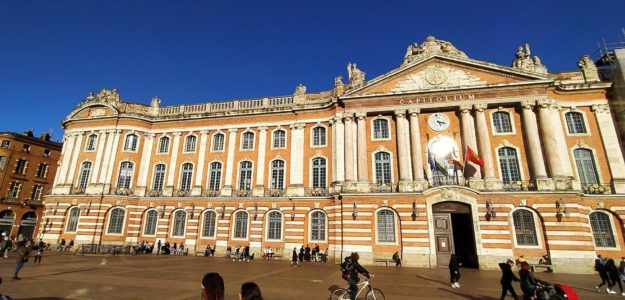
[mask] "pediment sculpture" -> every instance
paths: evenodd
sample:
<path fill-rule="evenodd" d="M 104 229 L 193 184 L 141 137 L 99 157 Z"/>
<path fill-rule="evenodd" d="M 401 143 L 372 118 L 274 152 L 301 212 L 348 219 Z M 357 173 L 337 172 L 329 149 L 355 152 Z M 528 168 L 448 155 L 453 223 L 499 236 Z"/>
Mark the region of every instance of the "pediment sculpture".
<path fill-rule="evenodd" d="M 585 82 L 596 82 L 600 81 L 600 80 L 597 68 L 594 62 L 589 56 L 590 55 L 584 55 L 578 62 L 578 66 L 580 69 L 583 75 Z"/>
<path fill-rule="evenodd" d="M 515 68 L 527 71 L 539 73 L 543 74 L 547 74 L 547 69 L 541 62 L 540 58 L 537 56 L 531 57 L 531 53 L 530 49 L 529 44 L 525 43 L 524 47 L 519 46 L 515 54 L 515 58 L 512 63 L 512 67 Z"/>
<path fill-rule="evenodd" d="M 349 77 L 348 89 L 357 88 L 365 84 L 365 72 L 362 71 L 358 68 L 356 63 L 351 63 L 351 62 L 347 64 L 348 79 Z"/>
<path fill-rule="evenodd" d="M 413 43 L 408 46 L 406 53 L 403 60 L 402 65 L 415 61 L 432 54 L 441 54 L 466 58 L 468 57 L 465 53 L 459 50 L 448 41 L 440 40 L 437 39 L 433 36 L 428 36 L 424 42 L 419 45 L 417 43 Z"/>

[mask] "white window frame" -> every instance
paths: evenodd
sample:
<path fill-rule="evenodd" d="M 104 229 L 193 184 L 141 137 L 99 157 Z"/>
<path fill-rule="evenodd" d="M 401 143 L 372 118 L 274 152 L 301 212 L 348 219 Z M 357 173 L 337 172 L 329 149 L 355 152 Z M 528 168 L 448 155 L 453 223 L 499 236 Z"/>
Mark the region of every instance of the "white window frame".
<path fill-rule="evenodd" d="M 602 171 L 601 167 L 599 163 L 596 149 L 582 142 L 579 142 L 569 149 L 569 154 L 573 164 L 575 180 L 581 184 L 581 180 L 574 153 L 574 150 L 579 149 L 584 149 L 592 151 L 593 158 L 595 165 L 598 178 L 599 184 L 604 184 L 604 180 L 602 175 Z"/>
<path fill-rule="evenodd" d="M 183 166 L 188 163 L 189 165 L 190 163 L 192 167 L 191 172 L 191 177 L 190 179 L 188 191 L 190 192 L 193 188 L 194 184 L 194 178 L 196 175 L 196 170 L 194 162 L 190 161 L 185 161 L 180 164 L 179 172 L 178 185 L 178 190 L 182 190 L 182 184 Z"/>
<path fill-rule="evenodd" d="M 74 234 L 77 233 L 79 226 L 82 209 L 78 206 L 77 205 L 73 205 L 68 208 L 66 214 L 66 222 L 64 222 L 63 229 L 63 233 L 70 233 Z M 76 221 L 76 229 L 73 231 L 68 231 L 68 227 L 70 220 L 71 216 L 71 212 L 73 208 L 78 208 L 79 212 Z"/>
<path fill-rule="evenodd" d="M 328 146 L 329 135 L 329 131 L 327 126 L 322 123 L 318 123 L 313 126 L 310 127 L 310 148 L 323 148 Z M 325 137 L 324 144 L 320 145 L 314 145 L 314 129 L 319 127 L 324 128 L 325 133 Z"/>
<path fill-rule="evenodd" d="M 329 225 L 329 220 L 327 212 L 321 209 L 314 209 L 308 212 L 308 241 L 310 242 L 327 243 L 328 239 Z M 323 213 L 325 217 L 325 233 L 324 235 L 325 239 L 321 240 L 316 240 L 312 238 L 312 214 L 319 211 Z"/>
<path fill-rule="evenodd" d="M 591 136 L 591 131 L 588 120 L 586 112 L 580 109 L 579 109 L 572 107 L 568 109 L 563 109 L 560 114 L 563 121 L 564 121 L 564 125 L 566 133 L 569 136 Z M 571 133 L 569 130 L 567 121 L 566 117 L 566 113 L 571 113 L 569 112 L 580 113 L 582 116 L 583 121 L 586 129 L 586 133 Z"/>
<path fill-rule="evenodd" d="M 129 131 L 126 135 L 125 133 L 122 146 L 122 152 L 138 153 L 140 146 L 141 138 L 139 134 L 134 131 L 130 132 Z M 134 150 L 128 150 L 126 149 L 126 145 L 127 137 L 130 135 L 135 135 L 137 139 L 136 146 Z"/>
<path fill-rule="evenodd" d="M 157 209 L 153 208 L 149 208 L 144 212 L 143 217 L 143 225 L 141 228 L 141 235 L 147 237 L 155 237 L 158 233 L 159 221 L 160 217 Z M 155 227 L 154 234 L 147 234 L 145 233 L 146 227 L 148 223 L 148 214 L 152 211 L 156 212 L 156 222 Z"/>
<path fill-rule="evenodd" d="M 86 141 L 85 142 L 84 152 L 92 152 L 96 151 L 98 146 L 99 140 L 99 136 L 97 133 L 93 132 L 91 132 L 87 137 Z M 94 142 L 93 149 L 90 149 L 88 148 L 89 144 L 89 139 L 93 136 L 95 136 L 95 140 Z"/>
<path fill-rule="evenodd" d="M 179 208 L 171 212 L 170 215 L 171 220 L 170 221 L 170 225 L 169 236 L 172 238 L 185 238 L 187 234 L 189 213 L 184 210 L 185 209 Z M 182 211 L 185 215 L 183 231 L 182 235 L 174 235 L 175 221 L 176 215 L 178 211 Z"/>
<path fill-rule="evenodd" d="M 201 217 L 200 221 L 201 223 L 199 227 L 200 229 L 198 235 L 200 239 L 209 240 L 215 240 L 217 239 L 219 224 L 219 215 L 215 209 L 206 209 L 201 213 Z M 215 213 L 215 223 L 214 228 L 215 228 L 213 236 L 205 236 L 203 235 L 204 231 L 206 216 L 204 215 L 208 213 L 208 212 L 212 212 Z"/>
<path fill-rule="evenodd" d="M 152 170 L 151 184 L 149 188 L 152 189 L 154 188 L 155 180 L 156 167 L 161 164 L 165 166 L 165 170 L 162 172 L 164 173 L 163 180 L 163 185 L 162 190 L 164 190 L 166 186 L 167 174 L 167 164 L 164 162 L 157 162 L 157 163 L 153 165 Z"/>
<path fill-rule="evenodd" d="M 223 186 L 222 183 L 224 179 L 223 176 L 224 168 L 224 164 L 222 161 L 218 160 L 214 160 L 210 162 L 209 161 L 207 168 L 207 177 L 206 186 L 207 190 L 211 190 L 210 184 L 211 182 L 211 178 L 212 172 L 211 165 L 214 163 L 220 163 L 221 165 L 220 172 L 220 176 L 218 184 L 218 189 L 216 190 L 221 190 Z"/>
<path fill-rule="evenodd" d="M 34 184 L 32 187 L 33 189 L 31 193 L 31 200 L 41 200 L 43 193 L 43 185 L 39 184 Z M 33 193 L 36 196 L 34 197 L 33 198 Z"/>
<path fill-rule="evenodd" d="M 266 215 L 266 220 L 265 224 L 264 229 L 265 240 L 268 241 L 276 242 L 280 242 L 284 240 L 285 226 L 284 227 L 285 221 L 285 217 L 283 212 L 277 209 L 272 209 L 264 213 L 265 217 Z M 269 214 L 275 212 L 279 213 L 281 217 L 280 220 L 281 220 L 280 237 L 279 239 L 275 239 L 269 238 Z"/>
<path fill-rule="evenodd" d="M 89 174 L 87 175 L 85 188 L 89 185 L 90 179 L 92 175 L 93 171 L 94 163 L 89 160 L 86 160 L 82 162 L 81 161 L 77 176 L 77 180 L 76 181 L 77 185 L 75 186 L 80 187 L 81 185 L 81 181 L 84 169 L 84 164 L 87 162 L 91 163 L 90 164 L 89 170 Z"/>
<path fill-rule="evenodd" d="M 257 136 L 256 132 L 250 129 L 243 131 L 240 135 L 240 151 L 253 151 L 257 148 L 255 147 L 256 141 L 256 136 Z M 247 149 L 243 148 L 244 141 L 244 137 L 246 133 L 251 133 L 253 134 L 252 143 L 252 148 Z"/>
<path fill-rule="evenodd" d="M 509 225 L 510 231 L 512 238 L 513 244 L 515 248 L 532 249 L 544 249 L 544 244 L 543 229 L 538 213 L 532 209 L 527 207 L 518 207 L 509 211 L 508 216 Z M 513 213 L 519 210 L 524 210 L 528 211 L 532 214 L 533 218 L 535 232 L 538 245 L 534 246 L 530 245 L 519 245 L 517 241 L 516 232 L 514 221 Z"/>
<path fill-rule="evenodd" d="M 379 116 L 374 117 L 369 121 L 370 129 L 370 137 L 372 141 L 388 141 L 392 140 L 391 121 L 391 117 L 389 116 L 377 115 Z M 375 130 L 374 121 L 379 119 L 383 119 L 387 121 L 388 138 L 375 138 Z"/>
<path fill-rule="evenodd" d="M 130 160 L 122 160 L 124 161 L 120 161 L 118 165 L 117 174 L 115 181 L 115 187 L 120 188 L 118 185 L 121 172 L 121 168 L 122 164 L 128 162 L 132 164 L 132 171 L 131 178 L 129 184 L 128 189 L 132 189 L 133 187 L 133 181 L 135 180 L 135 176 L 134 175 L 136 171 L 136 168 L 135 168 L 137 164 L 134 161 Z"/>
<path fill-rule="evenodd" d="M 383 207 L 376 209 L 374 212 L 374 235 L 375 241 L 373 242 L 377 245 L 399 245 L 399 238 L 400 240 L 399 231 L 399 221 L 397 212 L 389 207 Z M 383 210 L 387 210 L 391 212 L 392 212 L 394 220 L 394 226 L 395 242 L 379 242 L 378 237 L 378 212 Z"/>
<path fill-rule="evenodd" d="M 277 127 L 271 131 L 271 144 L 270 148 L 271 150 L 276 149 L 286 149 L 288 145 L 288 130 L 280 126 L 278 127 Z M 274 133 L 279 130 L 283 131 L 285 134 L 284 143 L 284 147 L 274 147 L 274 143 L 275 141 L 274 137 Z"/>
<path fill-rule="evenodd" d="M 283 183 L 282 190 L 286 190 L 287 188 L 287 179 L 289 174 L 287 174 L 287 161 L 284 159 L 280 157 L 273 158 L 275 159 L 270 160 L 268 166 L 269 172 L 267 188 L 270 189 L 274 189 L 272 184 L 273 180 L 273 162 L 279 160 L 283 162 L 284 163 L 283 172 L 283 177 L 282 179 Z M 252 174 L 253 172 L 253 167 L 252 169 Z"/>
<path fill-rule="evenodd" d="M 521 180 L 522 181 L 526 180 L 524 166 L 523 167 L 523 162 L 520 156 L 521 156 L 521 151 L 519 147 L 513 144 L 512 144 L 506 140 L 503 141 L 503 142 L 495 147 L 494 152 L 496 160 L 496 167 L 498 171 L 499 175 L 499 180 L 503 180 L 503 175 L 500 164 L 499 149 L 505 147 L 509 147 L 515 149 L 517 156 L 517 163 L 519 167 L 519 171 Z"/>
<path fill-rule="evenodd" d="M 156 154 L 157 155 L 166 155 L 170 153 L 171 152 L 172 144 L 172 139 L 169 135 L 163 134 L 165 135 L 160 136 L 157 141 Z M 163 138 L 167 138 L 168 140 L 168 142 L 167 151 L 163 152 L 160 152 L 161 148 L 161 141 Z"/>
<path fill-rule="evenodd" d="M 231 225 L 232 231 L 231 239 L 234 240 L 241 241 L 245 241 L 249 240 L 250 234 L 250 227 L 251 221 L 250 214 L 247 210 L 243 209 L 239 209 L 231 213 L 232 223 Z M 243 212 L 247 213 L 247 223 L 246 232 L 245 238 L 239 238 L 235 237 L 236 221 L 236 216 L 239 212 Z"/>
<path fill-rule="evenodd" d="M 587 216 L 588 220 L 588 225 L 592 239 L 593 246 L 595 250 L 604 251 L 621 251 L 620 241 L 618 235 L 619 235 L 611 212 L 599 209 L 596 209 L 589 212 Z M 602 213 L 607 215 L 610 222 L 612 233 L 615 243 L 615 247 L 600 247 L 596 246 L 595 235 L 593 231 L 592 232 L 592 227 L 590 221 L 590 214 L 595 212 Z"/>
<path fill-rule="evenodd" d="M 252 167 L 251 168 L 252 170 L 250 178 L 250 191 L 252 191 L 254 187 L 255 181 L 254 174 L 255 176 L 255 165 L 253 160 L 249 159 L 243 159 L 237 162 L 236 185 L 236 190 L 238 191 L 240 190 L 241 168 L 241 163 L 245 161 L 247 161 L 251 162 Z"/>
<path fill-rule="evenodd" d="M 515 121 L 514 117 L 515 113 L 514 109 L 510 108 L 497 107 L 499 108 L 491 110 L 490 110 L 489 114 L 491 126 L 491 133 L 493 136 L 512 135 L 516 135 L 516 130 Z M 512 131 L 510 132 L 506 132 L 498 133 L 495 126 L 494 119 L 494 114 L 498 112 L 504 112 L 508 114 Z"/>
<path fill-rule="evenodd" d="M 227 134 L 220 130 L 217 131 L 211 135 L 211 141 L 210 152 L 225 152 L 227 140 Z M 223 136 L 223 142 L 222 149 L 220 150 L 214 150 L 215 135 L 220 134 Z"/>
<path fill-rule="evenodd" d="M 197 135 L 193 134 L 194 133 L 190 133 L 184 137 L 184 142 L 183 149 L 182 153 L 195 153 L 197 149 L 200 142 Z M 188 139 L 189 137 L 194 137 L 195 139 L 193 150 L 187 150 L 188 144 L 187 145 Z"/>
<path fill-rule="evenodd" d="M 14 181 L 13 181 L 9 184 L 9 188 L 8 197 L 12 199 L 19 199 L 22 190 L 23 184 L 23 182 L 16 180 Z M 11 185 L 16 186 L 16 192 L 12 192 L 15 190 L 11 188 L 13 186 Z M 15 194 L 15 196 L 12 195 Z"/>
<path fill-rule="evenodd" d="M 325 161 L 326 176 L 325 185 L 326 190 L 329 187 L 330 183 L 330 178 L 331 174 L 329 174 L 329 168 L 328 159 L 326 156 L 320 155 L 315 155 L 309 159 L 309 184 L 308 184 L 310 188 L 314 188 L 313 185 L 314 180 L 313 167 L 313 160 L 317 158 L 323 158 Z"/>
<path fill-rule="evenodd" d="M 375 155 L 379 152 L 384 152 L 389 154 L 390 156 L 390 165 L 391 185 L 395 185 L 394 168 L 394 163 L 393 152 L 387 149 L 378 149 L 371 153 L 371 174 L 372 178 L 371 182 L 377 184 L 376 171 Z M 381 184 L 383 183 L 378 183 Z"/>
<path fill-rule="evenodd" d="M 128 216 L 126 208 L 119 206 L 115 206 L 111 208 L 107 214 L 106 227 L 106 234 L 112 236 L 124 236 L 126 231 L 125 228 L 126 220 Z M 122 220 L 121 227 L 121 233 L 111 233 L 110 230 L 110 224 L 112 216 L 112 212 L 116 209 L 122 209 L 124 212 L 124 216 Z"/>

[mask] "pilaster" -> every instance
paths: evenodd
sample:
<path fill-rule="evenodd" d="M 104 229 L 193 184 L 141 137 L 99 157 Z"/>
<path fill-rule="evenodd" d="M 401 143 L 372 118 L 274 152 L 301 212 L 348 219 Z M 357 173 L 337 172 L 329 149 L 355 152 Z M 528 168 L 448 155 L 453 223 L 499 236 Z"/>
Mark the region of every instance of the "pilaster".
<path fill-rule="evenodd" d="M 76 137 L 76 141 L 74 145 L 73 153 L 71 161 L 69 167 L 69 171 L 66 179 L 65 180 L 65 184 L 70 187 L 70 192 L 73 187 L 75 170 L 76 170 L 78 162 L 78 158 L 80 154 L 81 150 L 83 137 L 85 134 L 85 132 L 79 132 Z"/>
<path fill-rule="evenodd" d="M 612 187 L 615 193 L 625 193 L 625 162 L 619 145 L 619 141 L 608 104 L 592 105 L 601 135 L 602 142 L 607 158 L 612 180 Z"/>
<path fill-rule="evenodd" d="M 424 177 L 423 158 L 421 142 L 420 128 L 419 121 L 419 117 L 420 109 L 416 108 L 408 109 L 409 117 L 410 135 L 412 167 L 413 177 L 414 178 L 413 189 L 415 191 L 421 191 L 427 188 L 428 186 L 427 182 Z"/>
<path fill-rule="evenodd" d="M 135 188 L 134 194 L 141 197 L 145 195 L 146 189 L 147 175 L 149 167 L 151 163 L 152 148 L 153 148 L 155 134 L 151 133 L 145 135 L 145 141 L 142 153 L 138 178 L 137 185 Z"/>
<path fill-rule="evenodd" d="M 208 131 L 203 129 L 200 133 L 200 140 L 197 171 L 194 186 L 191 192 L 191 196 L 197 196 L 201 195 L 202 191 L 202 185 L 204 172 L 206 152 L 207 146 L 207 141 Z"/>
<path fill-rule="evenodd" d="M 357 186 L 359 192 L 369 192 L 369 181 L 368 174 L 369 170 L 368 165 L 367 139 L 366 126 L 366 112 L 356 112 L 357 124 L 357 148 L 358 182 Z"/>
<path fill-rule="evenodd" d="M 534 111 L 535 101 L 523 101 L 521 104 L 524 127 L 528 145 L 529 158 L 532 171 L 532 180 L 539 191 L 540 190 L 554 190 L 555 186 L 552 179 L 548 178 L 547 175 L 540 138 L 536 117 Z"/>
<path fill-rule="evenodd" d="M 396 110 L 394 113 L 396 119 L 397 141 L 397 145 L 399 172 L 399 192 L 409 192 L 413 191 L 412 173 L 410 169 L 409 141 L 407 139 L 407 135 L 408 131 L 406 127 L 406 117 L 405 119 L 406 111 L 404 110 Z"/>
<path fill-rule="evenodd" d="M 344 116 L 345 124 L 345 140 L 344 144 L 345 148 L 344 152 L 345 172 L 345 183 L 344 188 L 347 189 L 353 185 L 356 180 L 355 173 L 355 167 L 354 146 L 355 142 L 353 138 L 354 137 L 353 130 L 354 132 L 353 119 L 353 114 L 347 114 Z"/>
<path fill-rule="evenodd" d="M 287 196 L 304 196 L 305 192 L 303 181 L 303 175 L 304 167 L 303 169 L 304 150 L 302 146 L 304 143 L 304 133 L 305 123 L 298 123 L 290 126 L 291 130 L 291 144 L 290 148 L 291 152 L 290 167 L 289 178 L 290 176 L 290 182 L 287 188 Z"/>
<path fill-rule="evenodd" d="M 496 178 L 495 175 L 493 158 L 491 148 L 492 148 L 490 140 L 490 131 L 486 120 L 484 111 L 487 107 L 487 105 L 482 103 L 483 104 L 475 104 L 474 106 L 476 118 L 478 142 L 480 154 L 484 162 L 484 172 L 485 190 L 500 190 L 502 187 L 501 181 Z"/>
<path fill-rule="evenodd" d="M 265 168 L 266 152 L 267 132 L 268 128 L 265 126 L 258 128 L 259 132 L 259 138 L 258 153 L 256 177 L 256 184 L 252 190 L 253 196 L 264 196 L 264 180 Z"/>
<path fill-rule="evenodd" d="M 228 149 L 226 167 L 226 172 L 224 180 L 224 187 L 222 188 L 221 195 L 224 196 L 232 196 L 233 185 L 232 187 L 234 164 L 234 156 L 235 152 L 237 132 L 239 130 L 235 128 L 228 130 L 228 139 L 227 141 L 228 145 Z"/>
<path fill-rule="evenodd" d="M 165 187 L 163 193 L 166 196 L 172 196 L 174 188 L 175 180 L 175 175 L 178 170 L 177 165 L 177 160 L 179 149 L 180 142 L 181 132 L 173 132 L 173 144 L 171 150 L 170 162 L 168 167 L 168 171 L 166 183 L 164 185 Z"/>
<path fill-rule="evenodd" d="M 461 115 L 462 131 L 464 146 L 464 152 L 466 155 L 467 147 L 469 147 L 475 151 L 478 151 L 476 136 L 475 131 L 475 124 L 473 116 L 471 115 L 472 105 L 460 105 L 459 108 Z M 470 177 L 469 184 L 471 187 L 471 182 L 475 182 L 481 178 L 481 171 L 480 166 L 472 162 L 465 162 L 465 169 L 473 169 L 470 171 L 473 171 Z"/>

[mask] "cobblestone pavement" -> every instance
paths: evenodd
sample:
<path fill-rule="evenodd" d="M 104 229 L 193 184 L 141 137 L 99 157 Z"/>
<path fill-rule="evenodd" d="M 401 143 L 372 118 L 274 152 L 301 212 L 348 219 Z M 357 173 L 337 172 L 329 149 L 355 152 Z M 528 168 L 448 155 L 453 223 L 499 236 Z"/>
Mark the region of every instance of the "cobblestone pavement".
<path fill-rule="evenodd" d="M 178 256 L 124 256 L 112 257 L 94 256 L 46 255 L 42 265 L 33 265 L 32 261 L 27 263 L 21 273 L 22 280 L 16 281 L 11 279 L 14 268 L 14 258 L 0 261 L 0 274 L 4 281 L 0 288 L 0 292 L 16 298 L 30 298 L 53 297 L 74 299 L 200 299 L 200 280 L 205 272 L 219 272 L 224 278 L 226 286 L 226 299 L 237 299 L 238 289 L 243 282 L 254 281 L 260 286 L 265 299 L 327 299 L 331 289 L 344 285 L 337 265 L 326 263 L 305 263 L 300 267 L 290 267 L 288 261 L 268 261 L 236 262 L 223 258 L 188 257 Z M 461 289 L 452 289 L 448 284 L 448 269 L 398 268 L 390 267 L 367 267 L 375 276 L 371 283 L 384 291 L 387 299 L 500 299 L 499 271 L 483 271 L 462 269 Z M 540 273 L 536 276 L 549 282 L 565 282 L 575 287 L 582 299 L 593 299 L 616 298 L 616 295 L 599 294 L 593 290 L 599 276 Z M 516 291 L 521 292 L 517 284 Z"/>

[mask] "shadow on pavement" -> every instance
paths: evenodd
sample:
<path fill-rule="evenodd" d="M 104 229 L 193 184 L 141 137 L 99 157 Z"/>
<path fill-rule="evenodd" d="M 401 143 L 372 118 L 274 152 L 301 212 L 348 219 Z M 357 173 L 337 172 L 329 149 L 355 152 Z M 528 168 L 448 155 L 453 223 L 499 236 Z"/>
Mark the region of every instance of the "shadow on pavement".
<path fill-rule="evenodd" d="M 449 283 L 438 280 L 423 276 L 419 275 L 416 275 L 416 277 L 424 280 L 440 284 L 444 286 L 447 286 L 448 284 Z"/>
<path fill-rule="evenodd" d="M 33 278 L 46 277 L 54 275 L 60 275 L 74 273 L 82 272 L 87 271 L 97 270 L 97 268 L 89 268 L 87 269 L 82 269 L 67 271 L 63 272 L 51 273 L 26 277 L 23 277 L 27 279 L 29 278 Z M 47 299 L 49 298 L 44 298 Z"/>
<path fill-rule="evenodd" d="M 475 300 L 496 300 L 499 298 L 496 298 L 488 296 L 475 296 L 463 293 L 458 292 L 453 290 L 450 290 L 442 288 L 437 288 L 441 291 L 447 292 L 466 299 Z"/>

